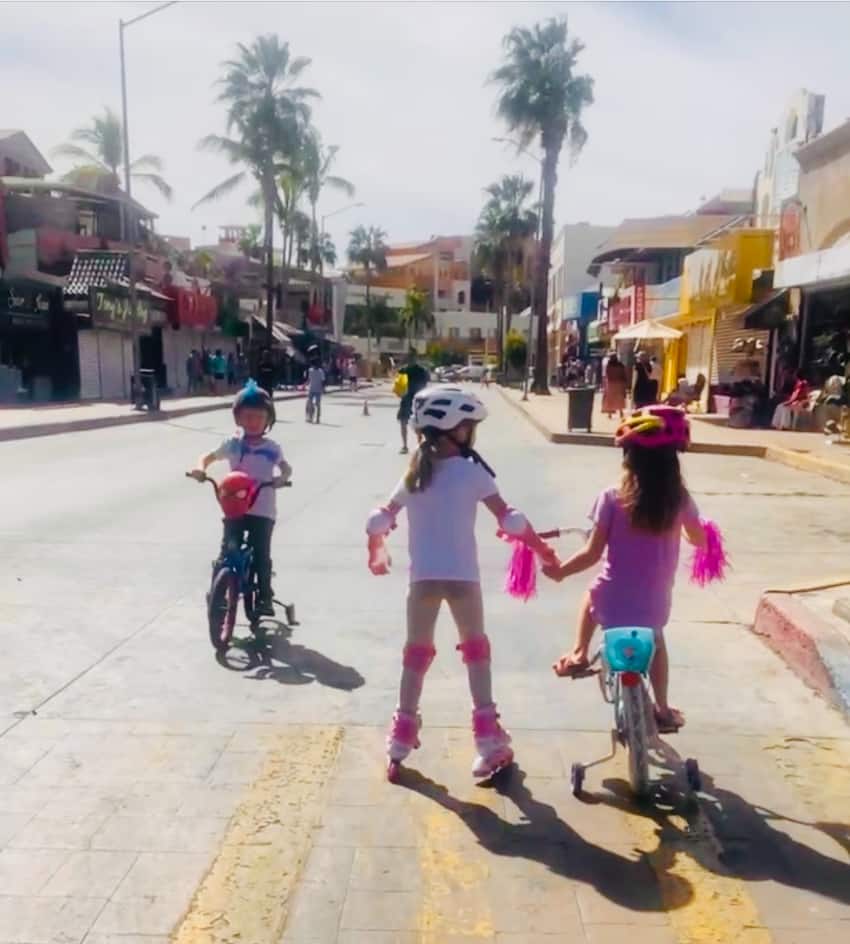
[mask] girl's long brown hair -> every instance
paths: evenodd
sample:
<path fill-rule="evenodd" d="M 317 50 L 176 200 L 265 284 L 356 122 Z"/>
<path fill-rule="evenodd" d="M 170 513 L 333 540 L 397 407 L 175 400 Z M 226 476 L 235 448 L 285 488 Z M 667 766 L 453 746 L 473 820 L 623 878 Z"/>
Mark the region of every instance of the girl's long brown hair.
<path fill-rule="evenodd" d="M 440 431 L 427 427 L 423 432 L 418 446 L 411 458 L 409 466 L 404 482 L 408 492 L 412 493 L 424 491 L 431 483 L 434 472 L 434 463 L 438 455 Z"/>
<path fill-rule="evenodd" d="M 649 448 L 632 446 L 624 450 L 623 467 L 624 471 L 619 493 L 620 501 L 634 528 L 658 534 L 665 532 L 674 527 L 687 497 L 687 490 L 681 475 L 678 453 L 674 447 Z"/>

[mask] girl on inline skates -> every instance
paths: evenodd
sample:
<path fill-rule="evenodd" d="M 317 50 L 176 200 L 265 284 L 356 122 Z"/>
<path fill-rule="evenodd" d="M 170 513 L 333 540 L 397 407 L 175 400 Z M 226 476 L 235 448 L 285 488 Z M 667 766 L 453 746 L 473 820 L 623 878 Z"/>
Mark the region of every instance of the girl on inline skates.
<path fill-rule="evenodd" d="M 522 514 L 507 505 L 499 494 L 493 472 L 473 448 L 477 425 L 488 416 L 484 404 L 474 395 L 454 387 L 428 387 L 413 397 L 412 420 L 420 441 L 407 472 L 386 505 L 371 512 L 367 524 L 370 570 L 377 575 L 388 574 L 389 562 L 383 540 L 394 527 L 400 509 L 408 510 L 410 581 L 407 609 L 407 637 L 403 652 L 399 699 L 387 740 L 389 779 L 397 778 L 399 765 L 419 743 L 420 717 L 418 712 L 424 677 L 435 656 L 434 631 L 441 605 L 447 602 L 461 639 L 457 647 L 466 666 L 473 706 L 472 727 L 477 752 L 472 771 L 475 778 L 487 778 L 512 762 L 511 737 L 501 726 L 492 693 L 490 643 L 484 628 L 482 597 L 474 529 L 478 502 L 484 502 L 506 534 L 527 543 L 550 564 L 558 563 L 554 551 L 541 541 Z"/>
<path fill-rule="evenodd" d="M 722 560 L 722 548 L 716 526 L 700 521 L 698 510 L 686 487 L 680 471 L 678 452 L 687 449 L 690 437 L 687 416 L 680 408 L 657 405 L 643 408 L 621 424 L 615 435 L 615 444 L 623 448 L 623 477 L 619 487 L 608 488 L 599 494 L 591 512 L 593 528 L 585 547 L 565 562 L 543 566 L 543 573 L 557 581 L 590 568 L 606 554 L 603 569 L 583 597 L 578 618 L 577 638 L 572 650 L 564 655 L 552 666 L 559 677 L 575 677 L 589 670 L 589 646 L 595 627 L 641 626 L 654 629 L 656 649 L 650 672 L 655 699 L 655 720 L 660 733 L 672 733 L 684 724 L 684 716 L 668 702 L 669 661 L 663 631 L 670 615 L 673 587 L 679 559 L 681 533 L 705 555 L 706 544 L 710 544 L 708 569 Z"/>

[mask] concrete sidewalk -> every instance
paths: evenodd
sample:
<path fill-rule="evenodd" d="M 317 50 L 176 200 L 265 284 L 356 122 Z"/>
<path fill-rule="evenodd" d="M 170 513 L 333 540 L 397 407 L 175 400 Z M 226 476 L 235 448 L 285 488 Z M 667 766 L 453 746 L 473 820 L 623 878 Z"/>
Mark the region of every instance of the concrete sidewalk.
<path fill-rule="evenodd" d="M 692 452 L 755 457 L 779 462 L 797 469 L 823 475 L 850 484 L 850 447 L 839 444 L 830 445 L 822 433 L 730 428 L 714 417 L 691 415 Z M 611 446 L 618 421 L 616 415 L 610 419 L 601 412 L 601 394 L 596 394 L 591 432 L 567 430 L 567 394 L 555 389 L 549 397 L 540 397 L 530 394 L 528 401 L 523 401 L 521 391 L 499 386 L 499 393 L 518 410 L 551 442 L 603 446 Z"/>
<path fill-rule="evenodd" d="M 145 422 L 168 420 L 227 408 L 232 402 L 234 393 L 221 396 L 199 396 L 162 399 L 160 412 L 154 413 L 135 410 L 125 401 L 97 401 L 22 407 L 0 407 L 0 442 Z M 274 399 L 278 402 L 302 398 L 306 395 L 303 390 L 276 391 Z"/>

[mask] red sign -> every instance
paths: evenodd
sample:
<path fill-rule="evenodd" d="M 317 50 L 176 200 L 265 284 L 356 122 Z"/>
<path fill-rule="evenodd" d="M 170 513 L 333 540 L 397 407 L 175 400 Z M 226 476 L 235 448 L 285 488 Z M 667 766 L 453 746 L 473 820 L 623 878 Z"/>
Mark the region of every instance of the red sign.
<path fill-rule="evenodd" d="M 779 259 L 781 260 L 800 255 L 800 241 L 802 214 L 802 205 L 795 197 L 783 203 L 780 215 L 779 240 Z"/>
<path fill-rule="evenodd" d="M 612 301 L 609 305 L 609 328 L 615 331 L 622 327 L 628 326 L 631 322 L 632 306 L 632 295 L 626 295 L 625 297 Z"/>
<path fill-rule="evenodd" d="M 634 288 L 634 319 L 635 323 L 644 320 L 646 316 L 646 289 L 644 275 L 641 273 L 635 277 Z"/>

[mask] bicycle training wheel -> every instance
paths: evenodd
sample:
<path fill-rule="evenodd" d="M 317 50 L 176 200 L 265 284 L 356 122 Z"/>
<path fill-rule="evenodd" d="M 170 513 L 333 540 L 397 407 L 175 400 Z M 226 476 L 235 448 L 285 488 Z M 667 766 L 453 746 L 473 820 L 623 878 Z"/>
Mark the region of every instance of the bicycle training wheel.
<path fill-rule="evenodd" d="M 210 640 L 214 648 L 220 652 L 226 651 L 230 644 L 236 619 L 239 590 L 237 575 L 227 567 L 218 572 L 213 581 L 208 600 L 208 620 Z"/>
<path fill-rule="evenodd" d="M 621 686 L 621 694 L 623 714 L 623 725 L 628 757 L 629 781 L 633 794 L 638 797 L 644 797 L 649 791 L 649 762 L 647 724 L 644 703 L 645 698 L 643 684 Z"/>

